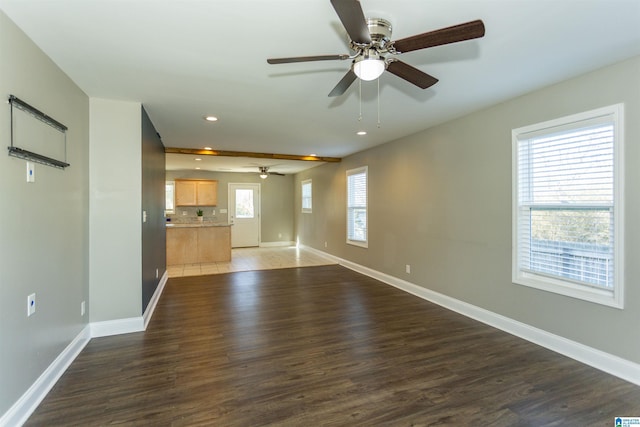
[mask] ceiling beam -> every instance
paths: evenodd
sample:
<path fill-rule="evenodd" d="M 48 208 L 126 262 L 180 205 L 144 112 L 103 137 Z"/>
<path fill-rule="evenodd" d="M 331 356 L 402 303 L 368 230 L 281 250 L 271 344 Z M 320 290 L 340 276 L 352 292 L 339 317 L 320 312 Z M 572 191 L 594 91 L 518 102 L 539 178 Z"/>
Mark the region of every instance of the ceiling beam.
<path fill-rule="evenodd" d="M 171 147 L 165 147 L 165 153 L 172 154 L 202 155 L 209 156 L 241 157 L 288 160 L 308 161 L 329 162 L 340 162 L 342 158 L 331 157 L 311 156 L 267 153 L 246 152 L 234 151 L 212 150 Z"/>

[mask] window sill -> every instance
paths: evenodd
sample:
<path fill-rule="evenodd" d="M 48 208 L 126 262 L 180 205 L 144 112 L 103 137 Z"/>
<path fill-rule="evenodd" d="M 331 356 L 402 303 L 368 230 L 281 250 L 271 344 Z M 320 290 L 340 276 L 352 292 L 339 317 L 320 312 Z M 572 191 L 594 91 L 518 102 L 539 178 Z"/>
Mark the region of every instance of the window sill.
<path fill-rule="evenodd" d="M 512 280 L 514 284 L 533 288 L 586 301 L 620 309 L 624 308 L 623 299 L 613 290 L 599 289 L 571 282 L 521 271 L 513 275 Z"/>
<path fill-rule="evenodd" d="M 350 245 L 366 248 L 368 248 L 368 243 L 367 241 L 363 241 L 347 240 L 346 243 Z"/>

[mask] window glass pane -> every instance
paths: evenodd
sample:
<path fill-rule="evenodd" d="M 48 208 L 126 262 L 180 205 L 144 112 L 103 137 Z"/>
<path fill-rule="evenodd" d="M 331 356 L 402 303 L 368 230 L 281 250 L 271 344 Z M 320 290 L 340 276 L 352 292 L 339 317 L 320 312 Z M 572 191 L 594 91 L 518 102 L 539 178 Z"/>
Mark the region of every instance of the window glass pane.
<path fill-rule="evenodd" d="M 612 214 L 610 210 L 549 210 L 532 208 L 530 213 L 531 235 L 529 254 L 529 258 L 525 267 L 533 271 L 556 276 L 580 282 L 609 288 L 613 288 L 613 252 L 611 242 L 611 232 Z"/>
<path fill-rule="evenodd" d="M 312 184 L 311 180 L 307 180 L 302 182 L 302 212 L 311 212 L 312 208 Z"/>
<path fill-rule="evenodd" d="M 165 210 L 168 211 L 174 211 L 174 183 L 172 182 L 167 182 L 165 188 Z"/>
<path fill-rule="evenodd" d="M 576 130 L 547 137 L 526 140 L 521 143 L 520 155 L 521 177 L 528 182 L 527 191 L 522 193 L 522 201 L 530 203 L 602 203 L 611 204 L 613 200 L 613 125 L 606 125 L 593 128 Z"/>
<path fill-rule="evenodd" d="M 519 165 L 520 203 L 525 209 L 521 210 L 520 227 L 526 229 L 520 236 L 525 237 L 520 268 L 608 288 L 613 287 L 613 247 L 612 243 L 613 223 L 612 209 L 613 197 L 613 125 L 607 124 L 567 130 L 520 141 L 519 150 Z"/>
<path fill-rule="evenodd" d="M 254 218 L 254 209 L 253 190 L 249 189 L 236 189 L 235 205 L 236 218 Z"/>
<path fill-rule="evenodd" d="M 347 171 L 347 239 L 351 241 L 362 242 L 367 242 L 367 167 L 358 169 Z"/>

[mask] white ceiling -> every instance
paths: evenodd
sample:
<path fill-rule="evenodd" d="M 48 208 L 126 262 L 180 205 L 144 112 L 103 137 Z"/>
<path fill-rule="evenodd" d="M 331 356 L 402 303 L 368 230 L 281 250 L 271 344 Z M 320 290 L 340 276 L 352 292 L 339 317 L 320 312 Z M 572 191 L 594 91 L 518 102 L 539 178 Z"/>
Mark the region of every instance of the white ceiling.
<path fill-rule="evenodd" d="M 341 157 L 405 136 L 464 114 L 633 56 L 640 55 L 640 0 L 361 0 L 365 15 L 391 20 L 394 40 L 475 19 L 483 19 L 487 31 L 484 38 L 407 53 L 398 58 L 440 79 L 439 83 L 424 91 L 387 72 L 380 79 L 380 94 L 378 98 L 376 82 L 362 82 L 361 121 L 357 81 L 341 98 L 326 97 L 348 69 L 349 61 L 333 61 L 267 65 L 266 58 L 348 53 L 347 36 L 328 0 L 0 0 L 1 9 L 90 96 L 142 102 L 167 147 L 202 148 L 206 146 L 221 150 Z M 209 114 L 220 117 L 217 123 L 204 122 L 203 116 Z M 257 159 L 241 159 L 242 164 L 265 164 Z M 354 134 L 361 129 L 369 133 L 362 138 Z M 380 101 L 380 126 L 376 125 Z"/>

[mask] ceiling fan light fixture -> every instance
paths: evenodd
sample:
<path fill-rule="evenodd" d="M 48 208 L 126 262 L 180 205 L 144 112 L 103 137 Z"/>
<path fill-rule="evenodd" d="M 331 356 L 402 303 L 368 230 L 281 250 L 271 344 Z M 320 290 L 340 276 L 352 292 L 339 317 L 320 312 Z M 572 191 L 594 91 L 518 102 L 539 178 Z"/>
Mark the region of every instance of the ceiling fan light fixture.
<path fill-rule="evenodd" d="M 371 81 L 377 79 L 384 71 L 386 67 L 384 59 L 373 49 L 366 49 L 362 55 L 356 58 L 353 64 L 353 70 L 357 77 L 365 81 Z"/>
<path fill-rule="evenodd" d="M 263 167 L 259 167 L 259 171 L 260 171 L 259 177 L 262 179 L 266 179 L 268 176 L 268 169 L 270 168 L 266 167 L 262 166 Z"/>

